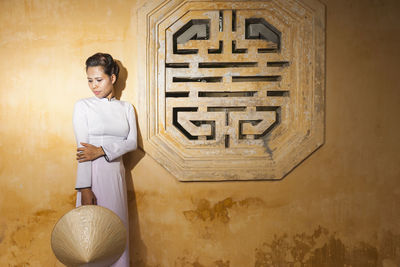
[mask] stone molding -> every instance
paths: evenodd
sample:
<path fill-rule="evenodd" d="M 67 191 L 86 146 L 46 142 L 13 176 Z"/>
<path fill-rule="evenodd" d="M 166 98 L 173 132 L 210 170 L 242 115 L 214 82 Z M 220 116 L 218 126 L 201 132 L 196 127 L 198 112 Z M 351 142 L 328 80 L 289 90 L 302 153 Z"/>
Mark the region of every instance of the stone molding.
<path fill-rule="evenodd" d="M 181 181 L 254 180 L 277 180 L 282 178 L 323 144 L 324 140 L 325 82 L 325 8 L 318 0 L 229 1 L 198 1 L 172 0 L 163 2 L 156 7 L 146 5 L 139 9 L 139 20 L 146 19 L 146 29 L 139 30 L 138 47 L 140 52 L 138 78 L 139 122 L 145 151 Z"/>

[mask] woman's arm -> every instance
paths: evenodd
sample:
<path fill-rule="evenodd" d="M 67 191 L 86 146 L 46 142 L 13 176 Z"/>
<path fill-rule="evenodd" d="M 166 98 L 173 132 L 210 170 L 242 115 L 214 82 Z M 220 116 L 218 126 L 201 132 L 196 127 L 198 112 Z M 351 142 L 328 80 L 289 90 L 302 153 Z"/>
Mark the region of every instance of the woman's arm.
<path fill-rule="evenodd" d="M 126 103 L 127 107 L 126 108 L 128 122 L 129 128 L 129 132 L 126 140 L 123 140 L 103 145 L 102 150 L 104 151 L 105 155 L 104 155 L 107 161 L 111 161 L 119 157 L 128 152 L 137 149 L 137 135 L 136 118 L 134 110 L 131 104 Z"/>
<path fill-rule="evenodd" d="M 91 161 L 78 161 L 77 173 L 76 184 L 75 188 L 80 191 L 81 195 L 81 205 L 97 205 L 97 200 L 95 195 L 91 189 L 91 184 L 92 170 Z M 79 150 L 82 146 L 81 144 L 89 141 L 88 125 L 87 118 L 87 107 L 83 101 L 78 101 L 74 107 L 73 120 L 73 124 L 76 141 Z"/>
<path fill-rule="evenodd" d="M 78 148 L 83 147 L 80 143 L 88 143 L 89 139 L 88 127 L 87 116 L 87 108 L 86 104 L 82 101 L 78 101 L 74 106 L 73 119 L 73 124 L 76 141 Z M 84 162 L 78 162 L 77 171 L 76 184 L 75 188 L 77 189 L 86 188 L 90 188 L 92 184 L 91 183 L 92 170 L 91 161 Z"/>

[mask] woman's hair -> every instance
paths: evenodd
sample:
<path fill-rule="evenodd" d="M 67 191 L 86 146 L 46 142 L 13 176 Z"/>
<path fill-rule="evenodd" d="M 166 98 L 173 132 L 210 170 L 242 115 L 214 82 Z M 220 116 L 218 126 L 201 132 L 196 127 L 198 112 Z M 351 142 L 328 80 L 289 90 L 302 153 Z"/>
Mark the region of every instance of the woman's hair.
<path fill-rule="evenodd" d="M 86 70 L 90 67 L 94 67 L 99 66 L 103 67 L 104 73 L 110 76 L 113 74 L 116 76 L 116 80 L 118 79 L 119 69 L 119 67 L 115 61 L 110 54 L 104 53 L 97 53 L 89 57 L 86 61 Z"/>

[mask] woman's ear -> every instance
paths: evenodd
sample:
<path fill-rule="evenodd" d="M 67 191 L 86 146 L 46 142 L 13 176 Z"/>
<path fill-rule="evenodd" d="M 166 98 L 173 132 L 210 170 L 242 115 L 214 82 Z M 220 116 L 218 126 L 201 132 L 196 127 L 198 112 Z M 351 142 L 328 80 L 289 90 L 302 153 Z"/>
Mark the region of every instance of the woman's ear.
<path fill-rule="evenodd" d="M 112 74 L 111 77 L 112 84 L 114 84 L 116 81 L 116 75 L 114 74 Z"/>

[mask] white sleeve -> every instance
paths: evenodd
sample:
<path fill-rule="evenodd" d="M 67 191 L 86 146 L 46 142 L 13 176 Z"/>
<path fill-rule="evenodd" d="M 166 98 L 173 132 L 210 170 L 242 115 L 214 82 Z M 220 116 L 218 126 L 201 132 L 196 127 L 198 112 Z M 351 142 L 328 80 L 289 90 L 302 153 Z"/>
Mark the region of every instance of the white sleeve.
<path fill-rule="evenodd" d="M 80 144 L 81 142 L 88 143 L 89 141 L 88 123 L 87 114 L 87 108 L 84 102 L 78 101 L 74 107 L 73 118 L 73 122 L 74 130 L 77 146 L 78 147 L 84 147 Z M 77 171 L 76 184 L 75 188 L 78 189 L 91 187 L 92 165 L 92 161 L 87 161 L 80 163 L 78 161 Z"/>
<path fill-rule="evenodd" d="M 129 127 L 129 132 L 126 139 L 120 141 L 107 144 L 102 146 L 107 161 L 111 161 L 119 157 L 128 152 L 137 149 L 137 135 L 136 118 L 134 110 L 131 104 L 127 103 L 126 113 Z"/>

